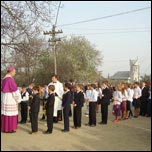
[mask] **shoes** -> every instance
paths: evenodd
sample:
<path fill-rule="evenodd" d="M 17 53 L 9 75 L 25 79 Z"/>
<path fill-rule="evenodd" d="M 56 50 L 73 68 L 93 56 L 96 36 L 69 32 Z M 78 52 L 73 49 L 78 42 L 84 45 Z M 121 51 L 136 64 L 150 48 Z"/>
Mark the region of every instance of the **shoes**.
<path fill-rule="evenodd" d="M 62 118 L 58 118 L 58 121 L 62 121 Z M 70 116 L 69 115 L 69 117 L 70 117 Z"/>
<path fill-rule="evenodd" d="M 104 125 L 102 124 L 106 124 L 108 123 L 100 122 L 98 124 Z"/>
<path fill-rule="evenodd" d="M 58 121 L 53 121 L 53 123 L 58 123 Z"/>
<path fill-rule="evenodd" d="M 88 125 L 91 127 L 95 127 L 97 125 L 91 124 L 93 125 Z"/>
<path fill-rule="evenodd" d="M 91 125 L 88 123 L 84 125 L 87 125 L 85 126 L 95 127 L 97 125 L 93 124 Z"/>
<path fill-rule="evenodd" d="M 38 131 L 32 132 L 34 131 L 30 131 L 29 134 L 37 134 Z"/>
<path fill-rule="evenodd" d="M 27 122 L 22 120 L 18 123 L 23 124 L 25 124 Z"/>
<path fill-rule="evenodd" d="M 69 130 L 62 129 L 61 131 L 64 132 L 69 132 Z"/>
<path fill-rule="evenodd" d="M 52 132 L 51 132 L 47 130 L 47 131 L 42 132 L 45 134 L 52 134 Z"/>
<path fill-rule="evenodd" d="M 102 122 L 101 121 L 101 125 L 106 125 L 108 123 Z"/>
<path fill-rule="evenodd" d="M 78 127 L 73 126 L 70 128 L 77 129 L 78 129 Z"/>
<path fill-rule="evenodd" d="M 27 123 L 23 121 L 21 122 L 19 123 L 21 124 L 25 124 Z"/>
<path fill-rule="evenodd" d="M 146 117 L 151 117 L 151 115 L 146 115 Z"/>
<path fill-rule="evenodd" d="M 116 119 L 113 120 L 114 124 L 115 123 L 119 121 Z"/>

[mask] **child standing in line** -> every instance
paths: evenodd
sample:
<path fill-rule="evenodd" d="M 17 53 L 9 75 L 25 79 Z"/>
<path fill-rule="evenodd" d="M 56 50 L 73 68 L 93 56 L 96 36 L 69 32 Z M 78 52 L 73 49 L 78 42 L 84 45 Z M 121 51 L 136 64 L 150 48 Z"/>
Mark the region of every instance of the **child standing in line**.
<path fill-rule="evenodd" d="M 49 85 L 48 90 L 49 93 L 45 107 L 46 111 L 47 121 L 47 129 L 48 127 L 47 131 L 43 132 L 46 134 L 51 134 L 53 129 L 53 114 L 54 108 L 55 94 L 54 95 L 55 86 L 53 85 Z"/>
<path fill-rule="evenodd" d="M 120 114 L 121 116 L 120 111 L 121 107 L 120 107 L 122 100 L 122 95 L 118 84 L 115 88 L 115 91 L 113 93 L 113 109 L 115 117 L 116 118 L 112 121 L 114 122 L 118 122 L 119 118 L 120 120 Z"/>
<path fill-rule="evenodd" d="M 95 88 L 96 88 L 96 85 L 95 84 L 91 84 L 90 89 L 91 89 L 89 103 L 89 123 L 85 125 L 87 125 L 91 127 L 95 127 L 96 125 L 96 104 L 98 96 L 98 93 Z"/>
<path fill-rule="evenodd" d="M 31 134 L 39 132 L 38 131 L 38 115 L 40 108 L 40 102 L 39 91 L 39 87 L 38 86 L 34 86 L 33 89 L 33 96 L 30 107 L 30 112 L 31 114 L 30 115 L 31 119 L 30 117 L 31 123 L 31 127 L 32 131 L 28 133 L 30 133 Z"/>
<path fill-rule="evenodd" d="M 64 129 L 60 130 L 63 132 L 69 132 L 70 128 L 69 130 L 69 115 L 71 102 L 72 98 L 70 90 L 71 85 L 68 83 L 67 82 L 64 86 L 64 89 L 65 93 L 63 94 L 62 103 L 63 110 L 64 124 Z"/>
<path fill-rule="evenodd" d="M 82 85 L 80 84 L 79 83 L 76 87 L 77 92 L 74 93 L 74 98 L 73 107 L 74 105 L 73 111 L 74 109 L 73 116 L 74 124 L 73 128 L 75 128 L 76 129 L 81 127 L 81 121 L 82 109 L 84 101 L 84 95 L 82 91 Z"/>
<path fill-rule="evenodd" d="M 22 100 L 21 101 L 21 119 L 20 123 L 23 124 L 25 124 L 27 120 L 28 110 L 28 106 L 29 94 L 26 90 L 26 86 L 24 84 L 22 87 L 21 96 Z"/>

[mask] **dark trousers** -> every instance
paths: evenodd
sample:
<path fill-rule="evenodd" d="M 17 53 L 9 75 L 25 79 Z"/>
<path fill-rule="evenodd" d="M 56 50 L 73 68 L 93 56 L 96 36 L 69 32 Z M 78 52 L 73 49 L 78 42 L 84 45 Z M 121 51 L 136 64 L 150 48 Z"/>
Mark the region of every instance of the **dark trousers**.
<path fill-rule="evenodd" d="M 151 99 L 148 99 L 147 108 L 147 115 L 150 116 L 151 116 Z"/>
<path fill-rule="evenodd" d="M 105 105 L 101 105 L 101 120 L 102 118 L 101 122 L 107 124 L 108 114 L 108 105 L 106 103 Z"/>
<path fill-rule="evenodd" d="M 58 123 L 58 117 L 53 117 L 53 121 L 54 123 Z"/>
<path fill-rule="evenodd" d="M 71 118 L 72 115 L 71 104 L 70 107 L 69 115 Z"/>
<path fill-rule="evenodd" d="M 68 130 L 69 132 L 69 115 L 70 107 L 66 107 L 63 109 L 64 123 L 64 130 Z"/>
<path fill-rule="evenodd" d="M 96 102 L 89 102 L 89 125 L 96 125 Z"/>
<path fill-rule="evenodd" d="M 76 127 L 81 127 L 81 117 L 82 111 L 82 107 L 76 107 L 78 106 L 74 107 L 74 111 L 73 115 L 74 125 Z"/>
<path fill-rule="evenodd" d="M 37 132 L 38 130 L 38 113 L 31 113 L 30 116 L 31 116 L 30 121 L 31 119 L 31 124 L 32 132 Z"/>
<path fill-rule="evenodd" d="M 62 121 L 62 110 L 58 110 L 57 113 L 57 119 L 58 121 Z"/>
<path fill-rule="evenodd" d="M 46 112 L 47 120 L 47 127 L 48 127 L 47 131 L 52 133 L 53 127 L 53 109 L 50 110 Z"/>
<path fill-rule="evenodd" d="M 42 100 L 42 107 L 43 105 L 42 112 L 43 112 L 42 119 L 45 119 L 46 114 L 45 110 L 46 111 L 45 107 L 46 101 L 44 100 Z"/>
<path fill-rule="evenodd" d="M 147 99 L 145 98 L 141 100 L 140 111 L 140 115 L 141 115 L 145 116 L 147 109 Z"/>
<path fill-rule="evenodd" d="M 26 122 L 27 120 L 28 106 L 27 102 L 23 102 L 22 100 L 21 105 L 21 120 L 22 122 Z"/>

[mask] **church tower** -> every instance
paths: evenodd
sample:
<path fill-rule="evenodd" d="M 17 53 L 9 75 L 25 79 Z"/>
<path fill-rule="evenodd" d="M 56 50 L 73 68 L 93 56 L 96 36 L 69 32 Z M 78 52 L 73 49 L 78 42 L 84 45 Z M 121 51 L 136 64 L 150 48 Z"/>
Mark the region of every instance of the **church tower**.
<path fill-rule="evenodd" d="M 130 60 L 130 74 L 131 82 L 135 82 L 135 81 L 139 82 L 139 63 L 138 58 L 135 60 Z"/>

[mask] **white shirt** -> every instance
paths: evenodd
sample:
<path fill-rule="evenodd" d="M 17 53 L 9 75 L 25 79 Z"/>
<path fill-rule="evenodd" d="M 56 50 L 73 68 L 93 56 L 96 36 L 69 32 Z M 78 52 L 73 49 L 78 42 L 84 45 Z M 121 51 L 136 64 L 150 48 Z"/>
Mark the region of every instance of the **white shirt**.
<path fill-rule="evenodd" d="M 98 94 L 98 93 L 94 88 L 92 91 L 91 89 L 90 97 L 89 101 L 92 102 L 97 102 Z"/>
<path fill-rule="evenodd" d="M 84 97 L 86 100 L 90 100 L 91 92 L 91 90 L 86 90 L 85 94 L 84 92 Z"/>
<path fill-rule="evenodd" d="M 140 90 L 139 86 L 135 88 L 134 89 L 134 98 L 137 99 L 140 97 L 141 97 L 141 88 Z"/>
<path fill-rule="evenodd" d="M 131 102 L 133 101 L 134 91 L 133 89 L 128 88 L 127 91 L 128 95 L 128 99 L 127 100 Z"/>
<path fill-rule="evenodd" d="M 114 103 L 113 101 L 113 105 L 117 105 L 116 104 L 120 105 L 122 101 L 122 93 L 119 91 L 114 91 L 113 94 L 113 98 L 115 98 Z"/>
<path fill-rule="evenodd" d="M 98 95 L 101 99 L 102 97 L 102 89 L 100 88 L 96 91 L 98 92 Z"/>
<path fill-rule="evenodd" d="M 25 91 L 23 93 L 21 93 L 21 95 L 25 93 L 25 96 L 20 100 L 25 102 L 29 100 L 29 93 L 27 91 Z M 25 92 L 26 92 L 26 93 Z"/>

